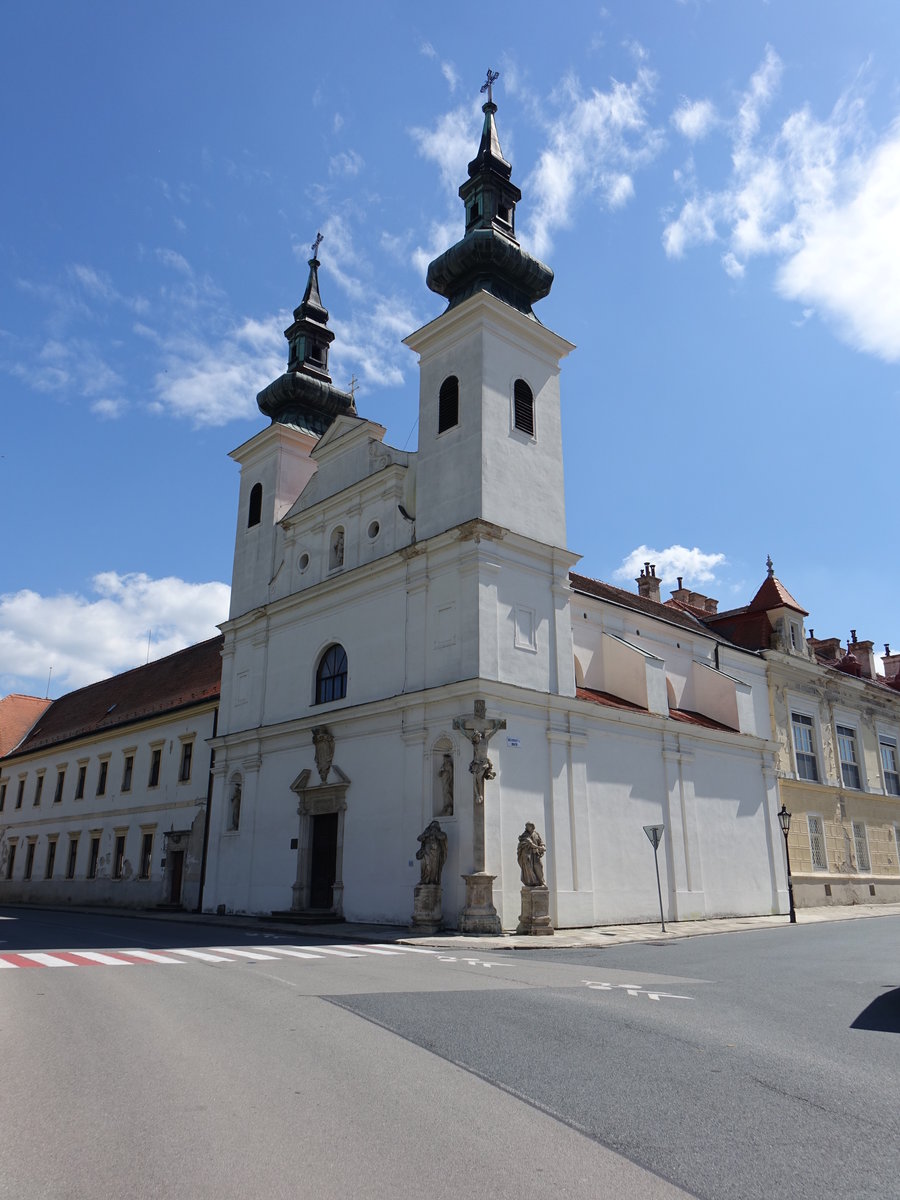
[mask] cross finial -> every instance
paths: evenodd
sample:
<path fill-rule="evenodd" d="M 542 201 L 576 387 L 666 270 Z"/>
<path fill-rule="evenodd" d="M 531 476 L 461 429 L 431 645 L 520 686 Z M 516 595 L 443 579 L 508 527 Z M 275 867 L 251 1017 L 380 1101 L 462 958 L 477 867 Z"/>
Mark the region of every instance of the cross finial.
<path fill-rule="evenodd" d="M 357 377 L 353 374 L 350 381 L 349 388 L 349 392 L 351 396 L 355 401 L 355 393 L 358 387 L 358 381 Z"/>
<path fill-rule="evenodd" d="M 320 244 L 324 240 L 321 232 L 317 232 L 317 235 L 311 247 L 313 258 L 317 258 L 318 249 Z"/>
<path fill-rule="evenodd" d="M 492 96 L 492 89 L 493 85 L 499 77 L 499 71 L 493 71 L 488 67 L 486 81 L 482 86 L 480 90 L 482 94 L 487 92 L 488 96 L 488 103 L 493 103 Z"/>

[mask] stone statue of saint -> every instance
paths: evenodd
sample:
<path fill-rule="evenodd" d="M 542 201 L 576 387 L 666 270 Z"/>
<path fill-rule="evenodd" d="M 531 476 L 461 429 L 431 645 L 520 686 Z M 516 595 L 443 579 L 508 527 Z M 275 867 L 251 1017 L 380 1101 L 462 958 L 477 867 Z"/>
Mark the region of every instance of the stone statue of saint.
<path fill-rule="evenodd" d="M 442 830 L 437 820 L 432 820 L 425 830 L 418 836 L 419 848 L 416 853 L 416 859 L 420 861 L 420 883 L 424 885 L 439 885 L 443 868 L 447 857 L 447 836 Z"/>
<path fill-rule="evenodd" d="M 452 755 L 444 752 L 438 775 L 441 781 L 441 809 L 439 815 L 449 816 L 454 814 L 454 765 Z"/>
<path fill-rule="evenodd" d="M 230 802 L 229 830 L 234 831 L 238 830 L 240 825 L 240 815 L 242 791 L 241 783 L 237 780 L 233 785 Z"/>
<path fill-rule="evenodd" d="M 331 551 L 330 568 L 342 567 L 344 562 L 344 530 L 340 526 L 335 532 L 333 536 Z"/>
<path fill-rule="evenodd" d="M 520 867 L 522 883 L 527 887 L 545 887 L 542 859 L 546 851 L 546 846 L 533 823 L 527 821 L 524 832 L 518 838 L 517 859 Z"/>

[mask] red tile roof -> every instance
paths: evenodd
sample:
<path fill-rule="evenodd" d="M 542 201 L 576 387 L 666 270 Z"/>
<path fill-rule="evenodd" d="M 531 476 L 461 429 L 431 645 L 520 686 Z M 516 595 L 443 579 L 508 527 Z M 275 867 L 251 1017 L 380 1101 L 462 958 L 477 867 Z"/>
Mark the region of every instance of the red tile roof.
<path fill-rule="evenodd" d="M 649 599 L 615 586 L 570 572 L 569 579 L 574 591 L 609 601 L 686 628 L 696 632 L 701 632 L 709 636 L 710 632 L 702 620 L 694 616 L 695 611 L 683 606 L 676 607 Z"/>
<path fill-rule="evenodd" d="M 12 751 L 19 743 L 40 716 L 50 706 L 51 700 L 19 694 L 11 694 L 0 699 L 0 757 Z"/>
<path fill-rule="evenodd" d="M 153 717 L 197 703 L 216 699 L 220 694 L 222 636 L 217 637 L 166 657 L 67 694 L 50 704 L 43 716 L 14 752 L 18 755 Z"/>
<path fill-rule="evenodd" d="M 606 692 L 584 687 L 576 687 L 576 694 L 577 698 L 601 705 L 634 711 L 647 712 L 648 710 L 634 703 Z"/>
<path fill-rule="evenodd" d="M 748 606 L 748 611 L 755 612 L 769 610 L 782 607 L 788 607 L 804 616 L 809 615 L 791 595 L 780 581 L 773 575 L 768 575 Z"/>
<path fill-rule="evenodd" d="M 692 710 L 684 710 L 670 707 L 669 716 L 674 720 L 697 725 L 705 728 L 731 732 L 740 732 L 732 727 Z"/>

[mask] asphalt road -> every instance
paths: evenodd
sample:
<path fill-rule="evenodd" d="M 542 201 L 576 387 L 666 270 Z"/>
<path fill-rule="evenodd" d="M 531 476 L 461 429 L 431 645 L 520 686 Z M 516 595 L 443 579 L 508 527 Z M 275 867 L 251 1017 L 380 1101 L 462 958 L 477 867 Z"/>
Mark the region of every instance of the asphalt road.
<path fill-rule="evenodd" d="M 111 1196 L 212 1198 L 451 1197 L 474 1193 L 502 1197 L 741 1198 L 900 1197 L 900 958 L 900 918 L 888 917 L 586 950 L 447 953 L 351 944 L 171 922 L 2 908 L 0 915 L 0 1196 L 22 1200 Z"/>

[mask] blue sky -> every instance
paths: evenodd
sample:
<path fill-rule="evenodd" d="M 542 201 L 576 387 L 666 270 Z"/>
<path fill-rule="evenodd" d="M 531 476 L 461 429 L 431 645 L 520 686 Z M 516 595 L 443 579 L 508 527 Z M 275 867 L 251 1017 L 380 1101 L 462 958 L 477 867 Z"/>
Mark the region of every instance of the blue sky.
<path fill-rule="evenodd" d="M 39 2 L 7 8 L 0 59 L 6 178 L 0 193 L 0 497 L 5 515 L 0 563 L 0 693 L 23 691 L 57 694 L 153 657 L 212 634 L 227 614 L 238 476 L 226 453 L 264 426 L 254 396 L 286 363 L 283 330 L 304 289 L 309 242 L 322 230 L 320 286 L 336 333 L 331 372 L 339 386 L 358 376 L 358 411 L 386 425 L 391 444 L 416 446 L 417 364 L 400 339 L 443 308 L 423 284 L 426 263 L 463 234 L 458 187 L 477 144 L 485 69 L 497 68 L 500 141 L 524 196 L 517 213 L 521 242 L 555 269 L 556 281 L 539 318 L 579 347 L 564 363 L 562 381 L 569 548 L 583 555 L 579 571 L 630 587 L 641 560 L 732 607 L 748 601 L 764 577 L 767 553 L 819 635 L 900 642 L 896 604 L 896 467 L 900 348 L 900 32 L 894 3 L 827 0 L 611 2 L 468 7 L 403 3 L 138 3 L 88 4 Z"/>

